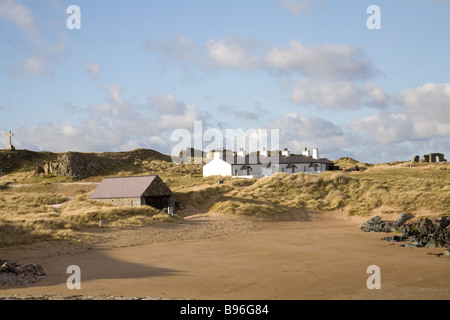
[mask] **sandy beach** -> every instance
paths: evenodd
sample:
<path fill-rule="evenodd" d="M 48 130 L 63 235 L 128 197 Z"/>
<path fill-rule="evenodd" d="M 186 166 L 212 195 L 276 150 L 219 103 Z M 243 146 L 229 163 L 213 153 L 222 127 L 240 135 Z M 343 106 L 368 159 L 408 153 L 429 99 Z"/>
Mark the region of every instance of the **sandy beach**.
<path fill-rule="evenodd" d="M 299 214 L 283 221 L 263 221 L 253 218 L 226 215 L 215 213 L 197 213 L 175 223 L 159 223 L 149 227 L 129 230 L 113 231 L 107 228 L 97 229 L 92 243 L 71 245 L 46 242 L 27 247 L 2 249 L 1 258 L 23 264 L 30 263 L 41 264 L 48 276 L 28 288 L 0 288 L 0 297 L 35 295 L 75 295 L 98 296 L 107 295 L 129 297 L 148 297 L 168 299 L 236 300 L 247 299 L 255 300 L 346 299 L 450 299 L 450 256 L 437 256 L 443 249 L 407 248 L 381 240 L 387 234 L 361 232 L 359 228 L 368 218 L 348 217 L 342 214 Z M 81 290 L 68 290 L 66 283 L 69 276 L 66 272 L 69 265 L 78 265 L 81 270 Z M 368 290 L 366 283 L 368 278 L 367 267 L 377 265 L 381 272 L 381 289 Z"/>

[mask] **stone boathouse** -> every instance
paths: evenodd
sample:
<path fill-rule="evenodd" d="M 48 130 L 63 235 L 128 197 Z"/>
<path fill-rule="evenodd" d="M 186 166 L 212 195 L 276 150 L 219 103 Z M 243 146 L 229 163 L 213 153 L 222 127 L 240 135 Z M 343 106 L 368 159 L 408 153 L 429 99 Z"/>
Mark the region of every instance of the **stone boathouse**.
<path fill-rule="evenodd" d="M 167 210 L 174 207 L 175 200 L 173 193 L 167 185 L 163 182 L 159 176 L 155 175 L 149 176 L 120 177 L 104 178 L 102 181 L 90 196 L 89 199 L 100 202 L 126 206 L 141 206 L 148 205 L 163 210 Z"/>

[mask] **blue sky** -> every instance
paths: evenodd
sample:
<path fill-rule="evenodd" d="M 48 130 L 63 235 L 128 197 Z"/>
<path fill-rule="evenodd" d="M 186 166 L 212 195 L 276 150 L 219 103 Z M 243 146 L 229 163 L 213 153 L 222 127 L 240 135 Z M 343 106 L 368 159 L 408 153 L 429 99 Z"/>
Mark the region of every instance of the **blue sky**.
<path fill-rule="evenodd" d="M 333 159 L 346 156 L 373 163 L 412 159 L 414 155 L 436 152 L 450 153 L 450 0 L 373 1 L 351 0 L 313 0 L 175 1 L 136 0 L 126 1 L 0 0 L 0 145 L 8 145 L 7 131 L 13 130 L 15 148 L 58 152 L 71 151 L 123 151 L 147 147 L 170 155 L 175 143 L 170 137 L 177 128 L 193 133 L 194 121 L 202 121 L 203 129 L 217 129 L 225 134 L 225 129 L 279 129 L 280 135 L 279 146 L 299 153 L 304 147 L 319 148 L 321 157 Z M 381 8 L 381 30 L 368 30 L 366 23 L 370 15 L 366 11 L 371 4 Z M 80 7 L 81 29 L 68 30 L 66 22 L 70 15 L 66 11 L 71 4 Z"/>

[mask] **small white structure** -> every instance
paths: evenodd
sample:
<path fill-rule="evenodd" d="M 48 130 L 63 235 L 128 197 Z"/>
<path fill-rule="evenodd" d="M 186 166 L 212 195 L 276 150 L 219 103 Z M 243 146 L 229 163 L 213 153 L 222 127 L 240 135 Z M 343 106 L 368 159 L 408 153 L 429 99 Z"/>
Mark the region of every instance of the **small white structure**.
<path fill-rule="evenodd" d="M 318 148 L 317 148 L 313 149 L 313 151 L 312 158 L 317 160 L 318 158 L 319 160 L 319 153 Z"/>
<path fill-rule="evenodd" d="M 11 151 L 15 151 L 15 147 L 13 146 L 11 141 L 12 141 L 11 137 L 15 135 L 11 132 L 11 130 L 8 131 L 10 132 L 6 135 L 9 137 L 9 144 L 6 149 L 7 150 Z"/>
<path fill-rule="evenodd" d="M 318 173 L 330 170 L 334 163 L 325 158 L 319 158 L 319 152 L 317 148 L 313 150 L 312 154 L 305 148 L 301 155 L 294 155 L 286 148 L 280 153 L 269 152 L 264 149 L 257 155 L 246 155 L 244 150 L 240 149 L 237 153 L 233 154 L 231 152 L 222 150 L 218 151 L 214 151 L 213 159 L 208 162 L 203 168 L 203 177 L 215 175 L 250 178 L 259 178 L 271 175 L 278 172 L 295 173 L 303 172 L 306 173 Z"/>

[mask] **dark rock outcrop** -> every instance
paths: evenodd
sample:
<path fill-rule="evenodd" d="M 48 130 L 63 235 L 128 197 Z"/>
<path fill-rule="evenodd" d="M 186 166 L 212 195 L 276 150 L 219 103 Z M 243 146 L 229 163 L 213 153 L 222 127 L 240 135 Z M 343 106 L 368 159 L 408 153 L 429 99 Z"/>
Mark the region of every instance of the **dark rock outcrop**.
<path fill-rule="evenodd" d="M 403 226 L 406 222 L 414 217 L 411 213 L 405 213 L 400 215 L 397 221 L 383 221 L 381 217 L 377 216 L 374 217 L 365 222 L 361 227 L 361 230 L 365 232 L 384 232 L 388 233 L 397 231 L 399 227 Z"/>
<path fill-rule="evenodd" d="M 383 232 L 387 233 L 396 232 L 400 234 L 383 238 L 386 241 L 399 242 L 410 241 L 403 246 L 408 247 L 444 248 L 450 248 L 450 217 L 446 216 L 431 219 L 429 218 L 423 218 L 412 221 L 408 221 L 414 217 L 410 214 L 404 214 L 399 217 L 397 221 L 384 221 L 378 216 L 373 217 L 361 225 L 361 230 L 365 232 Z"/>
<path fill-rule="evenodd" d="M 365 232 L 384 232 L 388 233 L 394 231 L 395 231 L 394 221 L 383 221 L 380 216 L 376 216 L 371 218 L 371 219 L 367 221 L 361 226 L 361 230 Z"/>
<path fill-rule="evenodd" d="M 4 151 L 0 150 L 0 176 L 13 172 L 15 170 L 34 170 L 34 175 L 43 177 L 47 175 L 60 176 L 65 176 L 77 180 L 81 180 L 88 177 L 106 175 L 114 175 L 123 170 L 140 172 L 142 162 L 147 161 L 159 160 L 170 162 L 172 157 L 150 149 L 137 149 L 132 151 L 95 153 L 69 152 L 62 153 L 38 152 L 26 150 Z"/>
<path fill-rule="evenodd" d="M 145 160 L 152 160 L 157 159 L 166 161 L 170 161 L 170 157 L 153 150 L 143 149 L 138 149 L 128 152 L 85 153 L 77 152 L 70 152 L 58 154 L 57 160 L 45 162 L 43 166 L 35 170 L 35 174 L 40 174 L 69 177 L 73 180 L 81 180 L 93 176 L 116 174 L 122 170 L 129 169 L 131 170 L 136 169 L 136 163 Z"/>
<path fill-rule="evenodd" d="M 14 262 L 10 262 L 5 260 L 0 260 L 0 286 L 6 287 L 21 286 L 29 286 L 45 277 L 46 275 L 41 265 L 35 264 L 20 265 Z"/>

